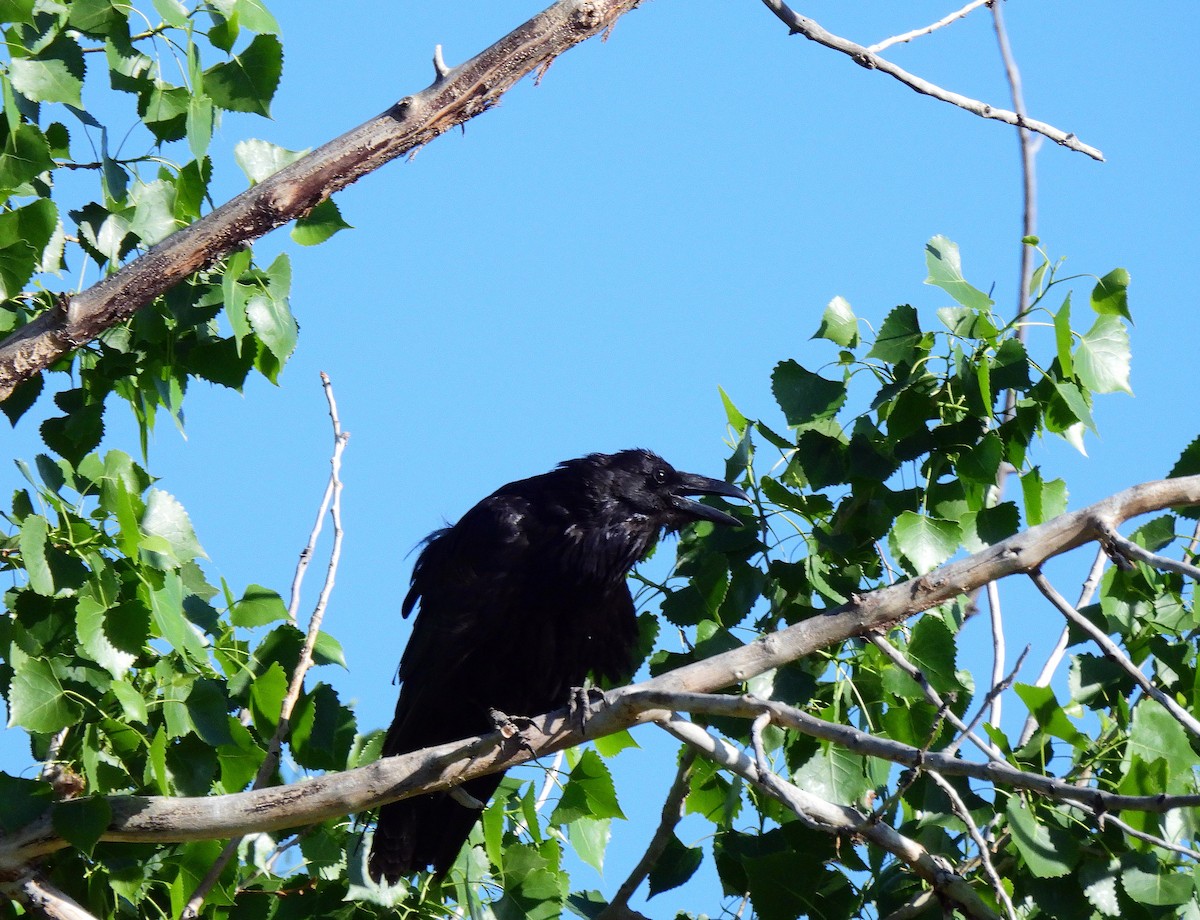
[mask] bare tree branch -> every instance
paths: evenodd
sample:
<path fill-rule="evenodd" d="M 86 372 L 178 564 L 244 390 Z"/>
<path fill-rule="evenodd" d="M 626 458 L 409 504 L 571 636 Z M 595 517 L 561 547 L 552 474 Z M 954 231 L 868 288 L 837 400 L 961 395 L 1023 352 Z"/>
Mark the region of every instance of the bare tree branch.
<path fill-rule="evenodd" d="M 1042 687 L 1048 686 L 1064 655 L 1069 641 L 1070 629 L 1069 625 L 1065 626 L 1033 686 Z M 1095 559 L 1087 577 L 1084 582 L 1075 608 L 1079 609 L 1090 603 L 1107 561 L 1107 555 L 1102 545 L 1097 551 Z M 1032 737 L 1037 727 L 1036 719 L 1031 713 L 1027 718 L 1016 746 L 1017 750 L 1025 745 Z"/>
<path fill-rule="evenodd" d="M 1006 653 L 1006 639 L 1003 627 L 1002 610 L 998 587 L 994 581 L 986 585 L 993 647 L 993 668 L 989 696 L 990 708 L 989 723 L 994 726 L 1000 726 L 1002 714 L 1002 693 L 996 690 L 1003 683 Z M 1009 389 L 1009 393 L 1015 392 Z"/>
<path fill-rule="evenodd" d="M 999 920 L 998 916 L 981 901 L 967 882 L 944 860 L 931 854 L 914 840 L 900 834 L 891 827 L 850 807 L 829 803 L 784 780 L 773 772 L 762 773 L 753 760 L 722 739 L 716 737 L 692 722 L 675 716 L 659 721 L 660 725 L 674 736 L 694 747 L 711 760 L 750 781 L 787 806 L 808 826 L 830 834 L 860 837 L 893 854 L 938 891 L 942 898 L 956 905 L 965 916 L 987 920 Z"/>
<path fill-rule="evenodd" d="M 15 881 L 0 883 L 0 889 L 12 899 L 24 905 L 32 916 L 46 918 L 46 920 L 98 920 L 95 916 L 67 895 L 45 880 L 30 872 L 24 874 Z"/>
<path fill-rule="evenodd" d="M 1150 680 L 1109 637 L 1106 633 L 1094 625 L 1064 599 L 1038 569 L 1030 573 L 1030 577 L 1050 602 L 1075 626 L 1085 633 L 1149 695 L 1158 702 L 1185 728 L 1194 735 L 1200 738 L 1200 722 L 1172 698 L 1156 687 Z"/>
<path fill-rule="evenodd" d="M 763 0 L 766 6 L 795 34 L 800 34 L 822 45 L 845 54 L 861 66 L 886 73 L 917 92 L 964 109 L 981 117 L 1000 121 L 1037 132 L 1064 146 L 1100 161 L 1105 160 L 1101 151 L 1080 141 L 1075 135 L 1046 124 L 939 87 L 906 71 L 863 46 L 829 32 L 814 21 L 797 13 L 781 0 Z"/>
<path fill-rule="evenodd" d="M 334 439 L 330 478 L 321 502 L 317 523 L 298 562 L 293 587 L 289 617 L 294 623 L 299 599 L 300 584 L 321 527 L 321 521 L 328 508 L 333 522 L 334 535 L 325 581 L 310 621 L 302 649 L 288 689 L 282 701 L 276 730 L 268 745 L 267 753 L 256 775 L 252 788 L 261 788 L 270 780 L 278 766 L 283 745 L 290 733 L 290 719 L 303 687 L 304 677 L 313 664 L 313 652 L 325 611 L 335 583 L 343 539 L 341 520 L 341 498 L 343 485 L 340 478 L 341 459 L 350 435 L 342 429 L 330 378 L 322 371 L 321 378 L 329 409 Z M 236 856 L 242 837 L 235 837 L 226 843 L 218 857 L 198 885 L 181 914 L 182 920 L 194 920 L 198 915 L 203 902 L 228 864 Z"/>
<path fill-rule="evenodd" d="M 913 30 L 884 40 L 870 46 L 866 49 L 873 53 L 877 53 L 895 44 L 906 43 L 916 38 L 929 34 L 954 22 L 964 17 L 979 7 L 993 2 L 993 0 L 973 0 L 962 8 L 944 17 L 931 25 Z"/>
<path fill-rule="evenodd" d="M 1037 204 L 1035 159 L 1039 146 L 1029 131 L 1020 73 L 1008 39 L 1003 16 L 1001 3 L 990 3 L 994 27 L 1018 122 L 1017 133 L 1022 169 L 1023 206 L 1022 211 L 1022 238 L 1035 237 L 1037 225 Z M 1021 247 L 1017 319 L 1023 318 L 1029 309 L 1032 272 L 1033 246 L 1023 242 Z M 1017 331 L 1018 338 L 1023 344 L 1027 337 L 1027 326 L 1019 323 Z M 1007 397 L 1010 403 L 1015 403 L 1015 392 L 1009 389 Z M 1006 407 L 1011 415 L 1012 405 Z"/>
<path fill-rule="evenodd" d="M 926 772 L 932 781 L 944 792 L 950 801 L 954 812 L 965 825 L 969 835 L 978 849 L 980 861 L 1009 920 L 1017 920 L 1015 909 L 1004 887 L 993 863 L 988 845 L 965 803 L 952 784 L 936 772 Z"/>
<path fill-rule="evenodd" d="M 1005 757 L 1002 751 L 978 735 L 951 710 L 938 691 L 931 686 L 921 670 L 914 665 L 896 648 L 879 633 L 872 633 L 867 638 L 889 658 L 895 666 L 906 673 L 920 686 L 928 701 L 944 713 L 946 718 L 962 736 L 968 739 L 991 760 L 1004 761 Z"/>
<path fill-rule="evenodd" d="M 1113 530 L 1106 535 L 1106 543 L 1109 548 L 1114 548 L 1123 556 L 1141 561 L 1152 567 L 1181 574 L 1195 581 L 1200 582 L 1200 568 L 1190 564 L 1172 559 L 1149 551 Z"/>
<path fill-rule="evenodd" d="M 560 0 L 470 60 L 441 74 L 429 88 L 404 98 L 382 114 L 317 149 L 150 249 L 146 254 L 81 293 L 64 299 L 62 306 L 39 316 L 0 343 L 0 401 L 8 397 L 16 385 L 130 316 L 179 282 L 274 228 L 303 215 L 325 199 L 388 162 L 414 150 L 490 108 L 525 75 L 541 69 L 570 47 L 611 27 L 619 17 L 636 6 L 640 0 Z"/>
<path fill-rule="evenodd" d="M 1031 791 L 1050 799 L 1067 802 L 1097 811 L 1144 811 L 1157 813 L 1200 804 L 1200 794 L 1168 796 L 1121 796 L 1098 789 L 1018 769 L 1004 762 L 975 763 L 940 751 L 927 751 L 889 739 L 880 738 L 850 726 L 823 720 L 783 703 L 743 696 L 739 697 L 720 694 L 676 692 L 648 689 L 645 684 L 618 691 L 619 705 L 642 709 L 654 715 L 662 711 L 685 712 L 749 719 L 767 711 L 775 724 L 833 743 L 857 753 L 886 760 L 907 767 L 949 776 L 965 776 L 992 784 Z"/>
<path fill-rule="evenodd" d="M 683 803 L 688 791 L 691 769 L 697 755 L 694 747 L 686 746 L 681 753 L 676 775 L 663 805 L 660 821 L 644 854 L 614 895 L 609 904 L 598 916 L 597 920 L 613 920 L 627 910 L 629 900 L 657 863 L 665 850 L 683 814 Z"/>

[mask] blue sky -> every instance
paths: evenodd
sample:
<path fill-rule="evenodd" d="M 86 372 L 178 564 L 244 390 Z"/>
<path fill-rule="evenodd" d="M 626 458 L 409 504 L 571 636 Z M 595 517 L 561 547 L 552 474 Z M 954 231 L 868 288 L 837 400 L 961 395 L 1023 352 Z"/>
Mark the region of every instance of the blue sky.
<path fill-rule="evenodd" d="M 398 611 L 417 541 L 501 484 L 590 451 L 649 446 L 681 468 L 719 476 L 725 456 L 721 385 L 748 416 L 779 420 L 768 387 L 772 366 L 786 357 L 819 366 L 830 353 L 809 339 L 829 298 L 839 294 L 875 326 L 896 303 L 912 302 L 927 316 L 946 299 L 924 279 L 923 244 L 939 232 L 960 244 L 967 278 L 1012 313 L 1020 233 L 1018 148 L 1013 130 L 923 97 L 802 38 L 792 36 L 760 3 L 655 0 L 621 19 L 607 42 L 589 41 L 555 62 L 539 86 L 525 79 L 496 109 L 360 181 L 336 198 L 352 229 L 313 249 L 300 249 L 279 231 L 258 246 L 261 263 L 287 249 L 294 266 L 292 307 L 301 324 L 300 347 L 277 387 L 252 379 L 244 396 L 196 384 L 186 404 L 187 440 L 163 421 L 151 447 L 150 468 L 188 509 L 212 566 L 238 592 L 251 581 L 286 591 L 327 475 L 331 438 L 318 372 L 329 372 L 351 440 L 344 460 L 346 544 L 327 626 L 346 646 L 351 672 L 322 676 L 357 704 L 362 727 L 385 726 L 395 699 L 390 680 L 407 632 Z M 1072 509 L 1167 471 L 1197 431 L 1193 361 L 1197 343 L 1193 273 L 1200 230 L 1195 154 L 1200 138 L 1190 101 L 1198 88 L 1191 60 L 1162 45 L 1162 33 L 1196 34 L 1200 7 L 1168 2 L 1131 20 L 1128 4 L 1011 1 L 1005 11 L 1030 113 L 1103 149 L 1109 162 L 1100 164 L 1047 142 L 1038 156 L 1040 237 L 1075 272 L 1131 271 L 1135 394 L 1101 399 L 1087 460 L 1058 442 L 1044 445 L 1037 460 L 1070 483 Z M 237 139 L 256 136 L 295 150 L 318 145 L 430 83 L 435 43 L 453 66 L 542 8 L 538 2 L 406 4 L 352 0 L 344 4 L 276 3 L 287 59 L 271 122 L 230 117 L 213 146 L 219 188 L 229 197 L 246 185 L 230 154 Z M 946 30 L 886 53 L 903 67 L 960 93 L 1010 107 L 988 11 L 981 10 Z M 938 19 L 957 3 L 825 2 L 797 6 L 828 29 L 866 44 Z M 614 891 L 650 834 L 644 823 L 618 833 L 603 883 L 581 871 L 574 885 Z M 711 878 L 651 902 L 649 913 L 717 909 Z M 646 762 L 640 810 L 656 814 L 672 767 Z M 1057 631 L 1033 608 L 1011 611 L 1011 628 L 1049 645 Z M 121 405 L 111 406 L 107 445 L 137 454 L 137 439 Z M 38 453 L 34 412 L 8 439 L 15 457 Z M 0 750 L 5 770 L 23 769 L 20 739 L 4 737 Z M 18 484 L 15 468 L 0 469 L 0 492 Z M 319 564 L 309 574 L 310 599 L 319 587 Z"/>

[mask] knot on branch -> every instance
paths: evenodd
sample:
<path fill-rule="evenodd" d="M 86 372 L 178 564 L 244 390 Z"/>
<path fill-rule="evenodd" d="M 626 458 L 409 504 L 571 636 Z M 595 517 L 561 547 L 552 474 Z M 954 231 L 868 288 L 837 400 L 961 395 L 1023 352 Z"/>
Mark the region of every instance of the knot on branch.
<path fill-rule="evenodd" d="M 587 2 L 580 5 L 572 15 L 572 27 L 578 31 L 591 32 L 599 28 L 603 21 L 603 16 L 594 3 Z"/>

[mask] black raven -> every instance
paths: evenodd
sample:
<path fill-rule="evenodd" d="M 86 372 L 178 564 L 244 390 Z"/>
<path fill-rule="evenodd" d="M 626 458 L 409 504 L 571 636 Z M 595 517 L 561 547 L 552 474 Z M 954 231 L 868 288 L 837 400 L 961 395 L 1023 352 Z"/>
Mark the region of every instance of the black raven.
<path fill-rule="evenodd" d="M 736 526 L 735 517 L 687 496 L 718 495 L 747 499 L 743 491 L 722 481 L 679 471 L 648 450 L 628 450 L 565 461 L 548 473 L 507 484 L 471 508 L 456 525 L 432 533 L 417 560 L 402 611 L 406 618 L 419 603 L 420 610 L 399 667 L 400 695 L 382 754 L 395 755 L 495 730 L 491 711 L 530 716 L 564 705 L 589 674 L 617 683 L 630 678 L 638 629 L 626 573 L 648 553 L 663 530 L 673 531 L 700 520 Z M 381 808 L 369 860 L 371 878 L 392 882 L 430 865 L 440 877 L 447 872 L 481 813 L 443 792 L 401 800 Z M 462 789 L 478 802 L 487 803 L 503 776 L 497 772 L 464 783 Z"/>

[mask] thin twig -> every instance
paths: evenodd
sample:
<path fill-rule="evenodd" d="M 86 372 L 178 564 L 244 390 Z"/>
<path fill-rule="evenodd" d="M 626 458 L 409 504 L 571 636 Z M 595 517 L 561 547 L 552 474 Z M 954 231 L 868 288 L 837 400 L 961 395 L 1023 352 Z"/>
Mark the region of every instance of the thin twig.
<path fill-rule="evenodd" d="M 1022 169 L 1023 205 L 1022 238 L 1036 236 L 1037 209 L 1035 157 L 1039 146 L 1026 127 L 1026 110 L 1019 70 L 1009 42 L 1000 3 L 992 3 L 993 24 L 1011 93 L 1014 109 L 1018 119 L 1017 132 Z M 1029 310 L 1033 255 L 1035 251 L 1032 245 L 1021 243 L 1021 249 L 1017 320 L 1022 319 Z M 1017 322 L 1017 337 L 1022 343 L 1027 339 L 1028 325 Z M 1012 406 L 1006 406 L 1010 418 L 1015 404 L 1015 391 L 1009 390 L 1008 399 Z"/>
<path fill-rule="evenodd" d="M 340 559 L 343 536 L 341 517 L 342 482 L 340 478 L 341 458 L 350 434 L 342 430 L 331 383 L 327 373 L 320 373 L 329 409 L 334 438 L 330 476 L 321 505 L 321 517 L 329 509 L 333 524 L 333 540 L 325 581 L 310 620 L 304 643 L 288 689 L 282 701 L 276 730 L 268 745 L 266 754 L 251 788 L 262 788 L 269 780 L 278 766 L 282 748 L 290 733 L 290 719 L 303 688 L 304 677 L 313 664 L 313 653 L 329 598 L 332 592 Z M 194 891 L 181 915 L 182 920 L 194 920 L 207 896 L 230 861 L 235 857 L 242 838 L 238 837 L 228 841 L 215 861 Z M 292 604 L 298 604 L 299 586 L 320 528 L 319 519 L 308 546 L 301 554 L 293 584 Z M 288 610 L 294 622 L 296 611 Z"/>
<path fill-rule="evenodd" d="M 968 833 L 978 849 L 980 861 L 1009 919 L 1016 920 L 1015 909 L 1005 889 L 993 863 L 988 845 L 960 795 L 950 782 L 939 774 L 931 772 L 929 776 L 950 799 L 953 810 L 967 828 Z"/>
<path fill-rule="evenodd" d="M 811 40 L 847 55 L 861 66 L 886 73 L 917 92 L 964 109 L 981 117 L 1027 128 L 1049 138 L 1059 144 L 1100 161 L 1105 160 L 1101 151 L 1080 141 L 1073 133 L 1065 132 L 1053 126 L 942 88 L 910 73 L 872 52 L 866 47 L 830 33 L 813 20 L 797 13 L 781 0 L 763 0 L 764 4 L 795 34 L 801 34 Z"/>
<path fill-rule="evenodd" d="M 1104 535 L 1107 542 L 1125 556 L 1138 560 L 1158 569 L 1175 572 L 1200 582 L 1200 568 L 1185 562 L 1177 561 L 1165 556 L 1153 553 L 1125 537 L 1113 529 Z"/>
<path fill-rule="evenodd" d="M 1068 624 L 1063 629 L 1051 653 L 1034 683 L 1036 687 L 1048 686 L 1064 655 L 1069 642 L 1070 628 Z M 1093 564 L 1082 586 L 1075 608 L 1080 609 L 1090 603 L 1105 567 L 1107 555 L 1102 546 L 1097 551 Z M 1027 718 L 1016 746 L 1018 750 L 1026 745 L 1037 729 L 1037 721 L 1031 713 Z"/>
<path fill-rule="evenodd" d="M 683 814 L 684 801 L 688 792 L 691 769 L 698 754 L 693 746 L 685 746 L 681 753 L 676 774 L 663 805 L 660 821 L 644 854 L 614 895 L 609 904 L 599 915 L 597 920 L 621 917 L 627 909 L 629 900 L 658 862 L 670 841 Z"/>
<path fill-rule="evenodd" d="M 1111 824 L 1127 835 L 1194 860 L 1200 860 L 1200 851 L 1167 841 L 1166 839 L 1137 830 L 1116 816 L 1105 812 L 1096 815 L 1097 824 L 1102 830 L 1106 824 Z"/>
<path fill-rule="evenodd" d="M 988 711 L 991 702 L 1009 689 L 1013 683 L 1032 647 L 1027 644 L 1020 655 L 1011 672 L 991 687 L 972 720 L 967 726 L 967 732 L 973 732 L 983 718 L 983 714 Z M 944 749 L 943 753 L 948 755 L 956 753 L 967 733 L 962 733 Z"/>
<path fill-rule="evenodd" d="M 992 0 L 973 0 L 962 8 L 944 17 L 931 25 L 888 38 L 870 46 L 866 49 L 873 53 L 877 53 L 895 44 L 906 43 L 916 38 L 929 34 L 954 22 L 964 17 L 979 7 L 994 1 Z"/>
<path fill-rule="evenodd" d="M 993 652 L 993 665 L 991 682 L 989 723 L 994 726 L 1000 726 L 1002 714 L 1002 695 L 994 691 L 1003 681 L 1006 651 L 1002 612 L 998 588 L 996 582 L 991 582 L 985 587 L 989 604 L 989 613 L 992 636 Z"/>
<path fill-rule="evenodd" d="M 775 701 L 723 694 L 630 689 L 621 694 L 621 704 L 651 713 L 656 720 L 660 711 L 696 713 L 754 720 L 762 711 L 769 711 L 775 724 L 840 746 L 856 753 L 889 761 L 908 768 L 939 772 L 946 776 L 966 776 L 992 784 L 1028 790 L 1048 799 L 1072 803 L 1098 811 L 1143 811 L 1157 813 L 1200 805 L 1200 794 L 1128 796 L 1019 769 L 1001 761 L 978 763 L 939 751 L 925 751 L 910 745 L 872 735 L 847 725 L 834 723 L 815 717 L 795 707 Z"/>
<path fill-rule="evenodd" d="M 1200 722 L 1165 693 L 1156 687 L 1145 675 L 1108 636 L 1067 602 L 1044 576 L 1040 568 L 1030 573 L 1030 577 L 1046 597 L 1071 623 L 1084 632 L 1150 696 L 1158 702 L 1182 725 L 1194 735 L 1200 737 Z"/>
<path fill-rule="evenodd" d="M 942 897 L 956 906 L 966 917 L 998 920 L 998 916 L 981 901 L 967 882 L 944 860 L 934 856 L 913 839 L 903 836 L 887 824 L 880 823 L 853 808 L 830 803 L 784 780 L 773 772 L 761 773 L 752 758 L 693 723 L 677 715 L 657 723 L 675 737 L 694 747 L 712 761 L 746 779 L 788 807 L 806 825 L 829 834 L 859 836 L 891 853 L 937 890 Z"/>
<path fill-rule="evenodd" d="M 867 635 L 868 640 L 883 652 L 896 666 L 907 674 L 920 686 L 928 701 L 946 714 L 946 720 L 963 736 L 967 737 L 975 746 L 992 761 L 1005 761 L 1004 753 L 988 741 L 980 737 L 955 714 L 949 708 L 939 693 L 928 682 L 923 673 L 880 633 L 873 632 Z"/>

